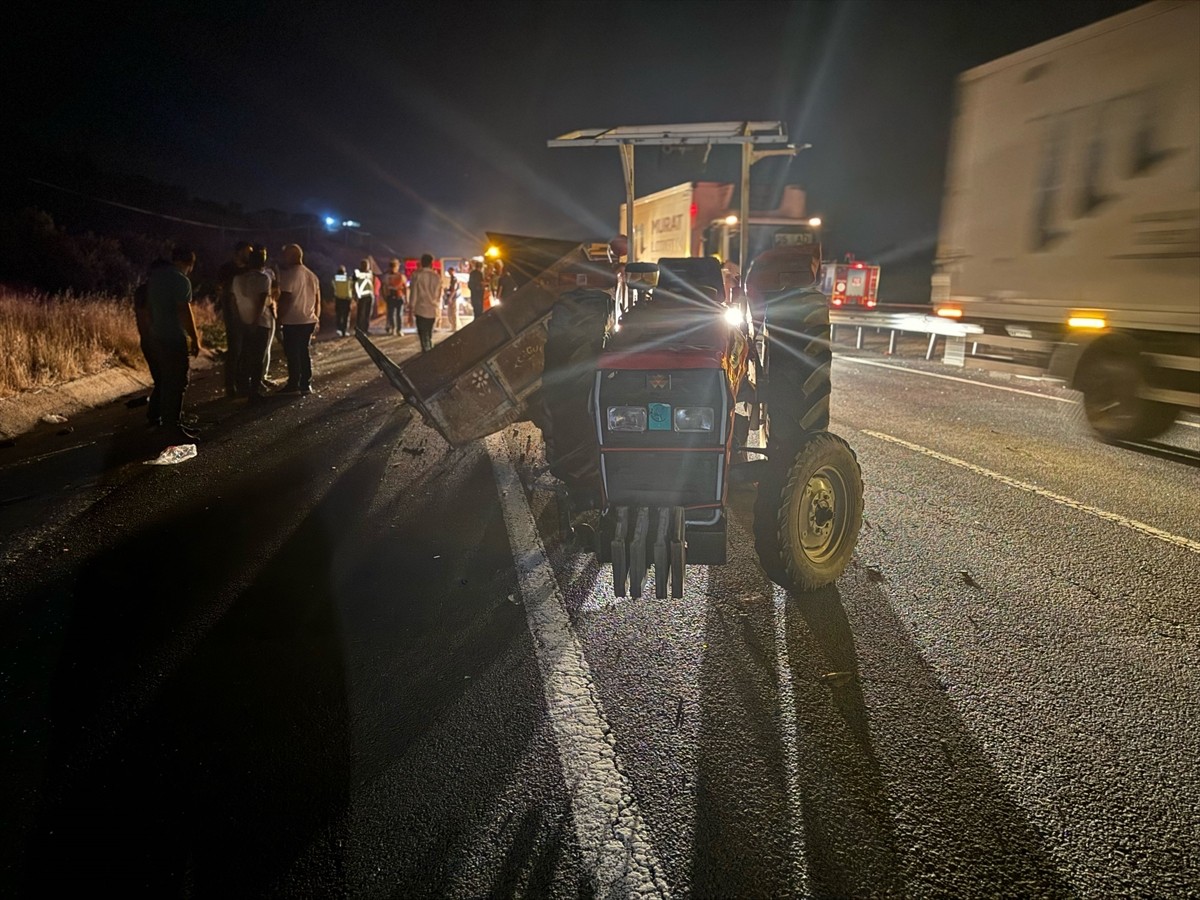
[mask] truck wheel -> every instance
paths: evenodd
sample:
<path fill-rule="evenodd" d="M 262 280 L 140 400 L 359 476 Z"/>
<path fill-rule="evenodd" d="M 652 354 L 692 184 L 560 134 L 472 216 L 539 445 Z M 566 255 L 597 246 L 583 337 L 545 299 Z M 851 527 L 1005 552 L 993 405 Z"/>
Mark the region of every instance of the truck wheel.
<path fill-rule="evenodd" d="M 807 434 L 828 429 L 829 422 L 831 349 L 828 307 L 822 294 L 807 292 L 801 296 L 773 302 L 768 306 L 767 333 L 768 338 L 766 402 L 769 415 L 769 442 L 783 448 L 799 448 Z"/>
<path fill-rule="evenodd" d="M 542 429 L 545 441 L 547 461 L 552 473 L 566 484 L 579 506 L 586 506 L 588 498 L 598 497 L 600 488 L 597 440 L 594 421 L 588 411 L 588 401 L 594 382 L 597 359 L 607 337 L 613 299 L 606 292 L 593 290 L 573 290 L 560 296 L 552 309 L 544 352 L 544 366 L 541 392 L 542 404 Z"/>
<path fill-rule="evenodd" d="M 808 439 L 793 459 L 778 499 L 776 524 L 780 562 L 791 586 L 798 591 L 811 591 L 832 583 L 840 576 L 851 558 L 863 517 L 863 492 L 860 468 L 853 450 L 843 439 L 822 431 Z"/>
<path fill-rule="evenodd" d="M 1099 437 L 1106 442 L 1137 441 L 1156 437 L 1170 428 L 1179 412 L 1174 405 L 1148 400 L 1139 396 L 1139 391 L 1148 382 L 1146 368 L 1135 341 L 1112 339 L 1092 346 L 1081 362 L 1073 386 L 1083 394 L 1083 408 L 1089 424 Z"/>

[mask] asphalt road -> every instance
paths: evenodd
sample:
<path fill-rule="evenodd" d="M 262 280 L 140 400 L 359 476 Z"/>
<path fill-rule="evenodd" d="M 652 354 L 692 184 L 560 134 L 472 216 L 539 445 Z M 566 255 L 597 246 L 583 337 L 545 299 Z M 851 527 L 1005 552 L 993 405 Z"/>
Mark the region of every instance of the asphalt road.
<path fill-rule="evenodd" d="M 71 435 L 33 435 L 0 452 L 0 765 L 0 886 L 7 895 L 115 887 L 125 894 L 291 896 L 1184 896 L 1200 894 L 1200 428 L 1181 425 L 1152 446 L 1111 448 L 1088 438 L 1065 391 L 851 352 L 835 361 L 834 429 L 857 449 L 866 485 L 866 520 L 854 563 L 834 589 L 796 598 L 767 580 L 754 557 L 748 492 L 734 497 L 729 565 L 691 568 L 682 601 L 616 598 L 603 568 L 558 539 L 538 431 L 526 424 L 454 451 L 399 401 L 354 341 L 320 342 L 317 397 L 245 407 L 221 397 L 215 372 L 202 377 L 189 395 L 205 426 L 197 457 L 175 466 L 142 466 L 156 452 L 136 410 L 119 403 L 75 420 Z M 379 339 L 394 358 L 415 351 L 415 337 Z"/>

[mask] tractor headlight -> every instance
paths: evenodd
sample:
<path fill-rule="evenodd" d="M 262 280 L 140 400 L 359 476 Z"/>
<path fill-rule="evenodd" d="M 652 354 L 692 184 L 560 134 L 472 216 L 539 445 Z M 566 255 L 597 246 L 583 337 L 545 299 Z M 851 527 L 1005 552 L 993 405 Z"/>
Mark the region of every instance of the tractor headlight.
<path fill-rule="evenodd" d="M 609 431 L 620 432 L 644 432 L 647 427 L 647 408 L 640 406 L 613 406 L 607 408 L 607 423 Z"/>
<path fill-rule="evenodd" d="M 714 430 L 715 417 L 713 407 L 679 407 L 674 410 L 674 430 L 678 432 L 710 432 Z"/>

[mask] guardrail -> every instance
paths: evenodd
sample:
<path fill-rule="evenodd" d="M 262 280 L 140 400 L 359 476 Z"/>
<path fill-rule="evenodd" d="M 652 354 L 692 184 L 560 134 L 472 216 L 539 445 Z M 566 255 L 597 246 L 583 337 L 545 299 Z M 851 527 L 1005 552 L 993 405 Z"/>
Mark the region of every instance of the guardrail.
<path fill-rule="evenodd" d="M 870 329 L 889 332 L 888 355 L 894 354 L 897 334 L 904 333 L 924 334 L 929 336 L 925 359 L 931 360 L 939 337 L 965 338 L 973 334 L 982 334 L 982 328 L 928 314 L 928 306 L 912 307 L 910 311 L 867 312 L 830 310 L 831 338 L 835 341 L 839 328 L 856 328 L 855 349 L 862 349 L 864 330 Z M 946 347 L 947 361 L 962 365 L 962 354 L 965 348 L 965 340 L 956 342 L 948 342 Z M 959 356 L 957 360 L 950 360 L 951 355 Z"/>

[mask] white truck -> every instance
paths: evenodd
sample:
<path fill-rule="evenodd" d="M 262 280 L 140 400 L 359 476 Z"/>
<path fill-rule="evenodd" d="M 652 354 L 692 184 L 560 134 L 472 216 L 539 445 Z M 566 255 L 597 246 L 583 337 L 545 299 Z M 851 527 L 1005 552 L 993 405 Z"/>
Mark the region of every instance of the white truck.
<path fill-rule="evenodd" d="M 640 261 L 714 255 L 723 260 L 737 259 L 739 226 L 735 208 L 730 206 L 734 193 L 734 184 L 698 181 L 684 183 L 634 200 L 632 247 Z M 814 243 L 819 241 L 819 220 L 805 217 L 805 192 L 796 185 L 786 185 L 778 209 L 751 212 L 748 255 L 751 259 L 770 247 Z M 625 204 L 620 205 L 619 231 L 624 229 L 626 220 Z"/>
<path fill-rule="evenodd" d="M 932 293 L 934 312 L 976 326 L 963 364 L 1061 378 L 1081 393 L 1088 422 L 1102 440 L 1143 441 L 1168 430 L 1181 409 L 1200 409 L 1200 2 L 1159 0 L 965 72 L 959 79 L 957 115 L 952 134 Z"/>

